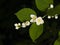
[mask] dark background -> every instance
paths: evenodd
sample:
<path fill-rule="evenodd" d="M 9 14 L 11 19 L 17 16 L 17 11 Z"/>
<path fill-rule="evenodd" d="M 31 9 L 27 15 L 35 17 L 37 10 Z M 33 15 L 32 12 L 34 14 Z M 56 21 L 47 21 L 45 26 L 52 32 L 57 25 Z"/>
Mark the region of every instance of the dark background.
<path fill-rule="evenodd" d="M 53 19 L 49 21 L 47 18 L 44 19 L 45 20 L 44 31 L 43 34 L 36 40 L 36 43 L 33 43 L 32 40 L 30 39 L 28 31 L 29 27 L 26 28 L 25 29 L 22 29 L 22 28 L 18 30 L 15 30 L 14 24 L 20 22 L 18 19 L 15 14 L 19 10 L 23 8 L 30 8 L 34 10 L 37 12 L 37 15 L 39 16 L 40 14 L 42 16 L 45 14 L 45 12 L 42 12 L 40 11 L 36 8 L 35 2 L 34 2 L 35 0 L 0 0 L 0 45 L 53 45 L 54 41 L 58 38 L 57 32 L 59 31 L 60 28 L 60 24 L 59 24 L 60 18 L 58 20 Z M 54 5 L 56 6 L 57 5 L 60 3 L 60 1 L 59 0 L 54 0 Z M 52 27 L 52 25 L 51 24 L 54 23 L 54 24 L 57 24 L 57 26 L 55 25 L 55 27 Z M 57 31 L 56 29 L 58 29 Z M 56 29 L 55 29 L 56 28 Z"/>

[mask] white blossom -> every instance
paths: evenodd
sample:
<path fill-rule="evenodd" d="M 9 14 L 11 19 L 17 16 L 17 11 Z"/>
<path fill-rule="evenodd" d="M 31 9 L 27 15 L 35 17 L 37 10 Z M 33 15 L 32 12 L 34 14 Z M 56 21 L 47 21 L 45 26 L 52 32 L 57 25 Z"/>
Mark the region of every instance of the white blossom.
<path fill-rule="evenodd" d="M 18 25 L 21 25 L 19 22 Z"/>
<path fill-rule="evenodd" d="M 51 19 L 51 16 L 48 16 L 48 19 Z"/>
<path fill-rule="evenodd" d="M 30 15 L 31 19 L 30 22 L 35 22 L 35 21 L 37 17 L 36 15 L 32 14 Z"/>
<path fill-rule="evenodd" d="M 18 30 L 20 28 L 21 24 L 20 23 L 15 23 L 14 25 L 16 30 L 17 29 Z"/>
<path fill-rule="evenodd" d="M 33 19 L 36 19 L 38 17 L 36 15 L 32 14 L 29 16 Z"/>
<path fill-rule="evenodd" d="M 37 19 L 36 17 L 36 24 L 39 25 L 44 23 L 44 19 L 43 21 L 42 17 L 38 17 Z"/>
<path fill-rule="evenodd" d="M 16 24 L 15 22 L 14 26 L 18 26 L 17 22 Z"/>
<path fill-rule="evenodd" d="M 33 19 L 30 20 L 30 22 L 36 22 L 37 25 L 43 24 L 44 23 L 44 19 L 43 21 L 42 17 L 37 17 L 37 16 L 32 14 L 32 15 L 29 16 Z"/>
<path fill-rule="evenodd" d="M 59 16 L 55 15 L 55 19 L 58 19 L 58 17 Z"/>
<path fill-rule="evenodd" d="M 36 18 L 35 20 L 33 19 L 32 19 L 29 21 L 33 23 L 34 21 L 35 23 Z"/>
<path fill-rule="evenodd" d="M 51 3 L 48 9 L 54 8 L 54 5 L 52 4 Z"/>
<path fill-rule="evenodd" d="M 54 5 L 52 4 L 50 4 L 50 8 L 54 8 Z"/>
<path fill-rule="evenodd" d="M 14 28 L 18 30 L 20 28 L 21 27 L 16 27 Z"/>
<path fill-rule="evenodd" d="M 55 14 L 55 19 L 58 19 L 58 14 Z"/>
<path fill-rule="evenodd" d="M 26 26 L 29 26 L 31 24 L 29 23 L 31 22 L 27 21 L 25 22 Z"/>
<path fill-rule="evenodd" d="M 22 27 L 25 28 L 26 26 L 26 24 L 24 23 L 22 23 Z"/>

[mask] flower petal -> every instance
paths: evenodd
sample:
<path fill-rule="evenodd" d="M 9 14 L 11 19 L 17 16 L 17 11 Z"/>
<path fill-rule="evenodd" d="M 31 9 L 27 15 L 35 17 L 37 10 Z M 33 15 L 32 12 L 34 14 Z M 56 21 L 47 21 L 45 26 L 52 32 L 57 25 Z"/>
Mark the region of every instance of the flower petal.
<path fill-rule="evenodd" d="M 58 19 L 58 16 L 56 14 L 55 19 Z"/>
<path fill-rule="evenodd" d="M 18 23 L 19 26 L 22 24 Z"/>
<path fill-rule="evenodd" d="M 40 23 L 38 22 L 35 23 L 38 25 L 40 25 Z"/>
<path fill-rule="evenodd" d="M 16 24 L 15 22 L 14 26 L 18 26 L 17 22 Z"/>
<path fill-rule="evenodd" d="M 33 19 L 36 19 L 38 17 L 36 15 L 32 14 L 29 16 Z"/>
<path fill-rule="evenodd" d="M 31 19 L 30 22 L 32 22 L 32 23 L 36 21 L 33 19 Z"/>
<path fill-rule="evenodd" d="M 14 28 L 18 30 L 20 28 L 21 27 L 16 27 Z"/>

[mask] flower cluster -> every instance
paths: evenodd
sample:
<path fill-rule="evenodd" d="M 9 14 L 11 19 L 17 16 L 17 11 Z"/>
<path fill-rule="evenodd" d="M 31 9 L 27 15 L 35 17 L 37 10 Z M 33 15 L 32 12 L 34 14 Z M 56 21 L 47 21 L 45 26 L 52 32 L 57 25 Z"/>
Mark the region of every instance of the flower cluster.
<path fill-rule="evenodd" d="M 48 19 L 54 18 L 55 17 L 55 19 L 58 19 L 58 14 L 54 14 L 56 15 L 54 16 L 48 16 Z"/>
<path fill-rule="evenodd" d="M 20 23 L 15 23 L 14 25 L 16 30 L 17 28 L 17 30 L 21 27 L 25 28 L 25 27 L 30 25 L 30 22 L 28 21 L 24 22 L 22 24 Z"/>
<path fill-rule="evenodd" d="M 29 21 L 23 22 L 22 24 L 20 23 L 15 23 L 14 25 L 16 30 L 17 28 L 17 31 L 20 27 L 24 28 L 28 26 L 32 23 L 36 23 L 36 25 L 38 25 L 39 27 L 39 25 L 44 23 L 44 19 L 43 21 L 42 17 L 37 17 L 36 15 L 32 14 L 30 16 L 31 20 Z M 48 16 L 48 19 L 54 18 L 55 17 L 55 19 L 58 19 L 58 14 L 54 14 L 56 15 L 54 16 Z"/>
<path fill-rule="evenodd" d="M 31 23 L 36 22 L 37 25 L 43 24 L 44 23 L 44 19 L 43 21 L 42 17 L 38 17 L 35 15 L 31 14 L 30 16 L 31 18 L 30 22 L 33 22 Z"/>
<path fill-rule="evenodd" d="M 21 24 L 20 23 L 15 23 L 14 25 L 16 30 L 17 29 L 18 30 L 20 28 Z"/>
<path fill-rule="evenodd" d="M 22 27 L 25 28 L 25 27 L 30 25 L 30 23 L 31 22 L 27 21 L 22 23 Z"/>
<path fill-rule="evenodd" d="M 37 17 L 36 15 L 32 14 L 30 15 L 31 19 L 30 21 L 23 22 L 22 24 L 20 23 L 15 23 L 14 25 L 16 30 L 17 28 L 17 31 L 20 27 L 25 28 L 25 27 L 30 25 L 32 23 L 36 23 L 36 25 L 38 25 L 39 27 L 39 25 L 44 23 L 44 19 L 43 21 L 42 17 Z"/>
<path fill-rule="evenodd" d="M 48 16 L 48 19 L 54 18 L 55 17 L 55 19 L 58 19 L 58 14 L 54 14 L 56 15 L 54 16 Z M 54 8 L 54 5 L 52 4 L 51 3 L 48 9 L 50 9 Z"/>

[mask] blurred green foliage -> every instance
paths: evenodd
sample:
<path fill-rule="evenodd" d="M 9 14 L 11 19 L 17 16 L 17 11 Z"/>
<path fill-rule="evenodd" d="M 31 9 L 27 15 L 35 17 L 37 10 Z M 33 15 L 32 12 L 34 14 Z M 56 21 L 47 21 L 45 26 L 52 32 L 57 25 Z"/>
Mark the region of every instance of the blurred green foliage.
<path fill-rule="evenodd" d="M 46 15 L 54 16 L 56 14 L 60 14 L 60 4 L 56 6 L 55 7 L 55 8 L 47 10 L 47 14 Z"/>
<path fill-rule="evenodd" d="M 48 8 L 50 4 L 53 4 L 53 0 L 35 0 L 36 6 L 39 10 L 44 11 Z"/>
<path fill-rule="evenodd" d="M 55 45 L 60 45 L 60 41 L 56 40 L 54 44 Z"/>
<path fill-rule="evenodd" d="M 36 12 L 33 10 L 29 8 L 25 8 L 20 10 L 16 13 L 16 15 L 21 22 L 25 21 L 29 21 L 31 19 L 30 16 L 31 14 L 35 14 L 36 16 Z"/>
<path fill-rule="evenodd" d="M 35 41 L 43 32 L 43 25 L 38 26 L 34 23 L 33 23 L 30 28 L 29 31 L 30 36 L 33 41 L 34 43 Z"/>

